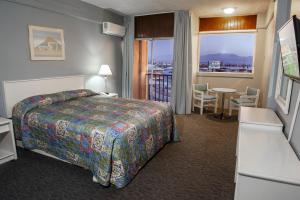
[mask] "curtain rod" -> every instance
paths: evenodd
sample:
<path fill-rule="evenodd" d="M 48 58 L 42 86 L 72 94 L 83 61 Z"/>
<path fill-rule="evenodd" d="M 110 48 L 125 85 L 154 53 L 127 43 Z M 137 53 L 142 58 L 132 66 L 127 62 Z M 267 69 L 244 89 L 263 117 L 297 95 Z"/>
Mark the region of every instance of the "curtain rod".
<path fill-rule="evenodd" d="M 157 12 L 142 14 L 134 15 L 132 15 L 136 17 L 143 16 L 155 15 L 160 14 L 174 13 L 177 11 L 164 11 L 162 12 Z"/>

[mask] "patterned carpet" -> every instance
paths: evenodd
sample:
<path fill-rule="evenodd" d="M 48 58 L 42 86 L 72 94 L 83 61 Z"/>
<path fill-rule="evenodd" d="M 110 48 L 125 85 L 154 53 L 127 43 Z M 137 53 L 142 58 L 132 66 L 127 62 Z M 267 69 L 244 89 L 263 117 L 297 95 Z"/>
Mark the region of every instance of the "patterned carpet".
<path fill-rule="evenodd" d="M 92 175 L 88 170 L 43 156 L 23 149 L 18 149 L 19 160 L 7 163 L 0 166 L 0 200 L 19 200 L 31 199 L 56 200 L 70 199 L 74 200 L 85 199 L 94 200 L 111 199 L 152 199 L 173 200 L 177 199 L 226 200 L 232 200 L 234 195 L 234 183 L 233 183 L 235 163 L 235 151 L 237 127 L 237 122 L 232 122 L 224 123 L 210 120 L 204 116 L 194 114 L 190 116 L 183 116 L 177 117 L 178 130 L 180 131 L 182 140 L 180 143 L 174 143 L 166 145 L 140 172 L 132 182 L 126 187 L 119 190 L 112 187 L 105 188 L 98 184 L 92 182 Z"/>

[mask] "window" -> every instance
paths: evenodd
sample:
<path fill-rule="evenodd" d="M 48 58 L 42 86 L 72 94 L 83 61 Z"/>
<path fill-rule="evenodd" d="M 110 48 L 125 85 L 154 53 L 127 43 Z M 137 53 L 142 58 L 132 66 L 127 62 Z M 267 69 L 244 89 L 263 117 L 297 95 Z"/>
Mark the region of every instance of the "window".
<path fill-rule="evenodd" d="M 169 102 L 171 97 L 172 76 L 173 68 L 173 47 L 174 39 L 153 39 L 148 41 L 148 67 L 147 71 L 148 89 L 148 100 L 164 101 Z"/>
<path fill-rule="evenodd" d="M 242 73 L 248 73 L 248 74 L 253 72 L 253 60 L 255 45 L 256 33 L 245 33 L 210 33 L 208 34 L 200 33 L 199 39 L 200 43 L 200 53 L 199 72 L 219 72 Z"/>
<path fill-rule="evenodd" d="M 279 62 L 276 87 L 275 95 L 275 99 L 277 103 L 283 112 L 284 114 L 288 114 L 289 110 L 290 101 L 291 97 L 292 87 L 293 81 L 288 78 L 289 77 L 284 76 L 283 71 L 282 62 L 280 57 Z"/>

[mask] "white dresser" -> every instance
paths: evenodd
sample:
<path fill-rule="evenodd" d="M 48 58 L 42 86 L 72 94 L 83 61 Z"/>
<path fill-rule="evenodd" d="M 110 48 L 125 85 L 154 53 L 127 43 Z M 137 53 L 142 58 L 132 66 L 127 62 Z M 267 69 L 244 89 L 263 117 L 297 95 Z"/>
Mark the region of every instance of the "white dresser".
<path fill-rule="evenodd" d="M 239 120 L 239 128 L 236 155 L 236 167 L 235 180 L 236 184 L 235 193 L 235 200 L 300 200 L 300 161 L 291 147 L 283 133 L 282 130 L 283 125 L 277 116 L 272 110 L 257 108 L 242 107 L 240 111 Z"/>
<path fill-rule="evenodd" d="M 7 162 L 11 160 L 17 159 L 17 155 L 15 142 L 13 129 L 12 122 L 11 120 L 3 118 L 0 117 L 0 164 Z"/>

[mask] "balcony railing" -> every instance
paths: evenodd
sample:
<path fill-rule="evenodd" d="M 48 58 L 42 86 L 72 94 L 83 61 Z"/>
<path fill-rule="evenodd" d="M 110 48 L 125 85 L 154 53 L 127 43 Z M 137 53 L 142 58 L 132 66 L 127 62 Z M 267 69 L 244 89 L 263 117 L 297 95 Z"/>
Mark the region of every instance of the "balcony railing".
<path fill-rule="evenodd" d="M 172 79 L 172 75 L 165 74 L 149 73 L 145 75 L 148 77 L 147 78 L 148 94 L 148 100 L 161 101 L 165 102 L 169 102 L 171 98 L 171 93 Z"/>

